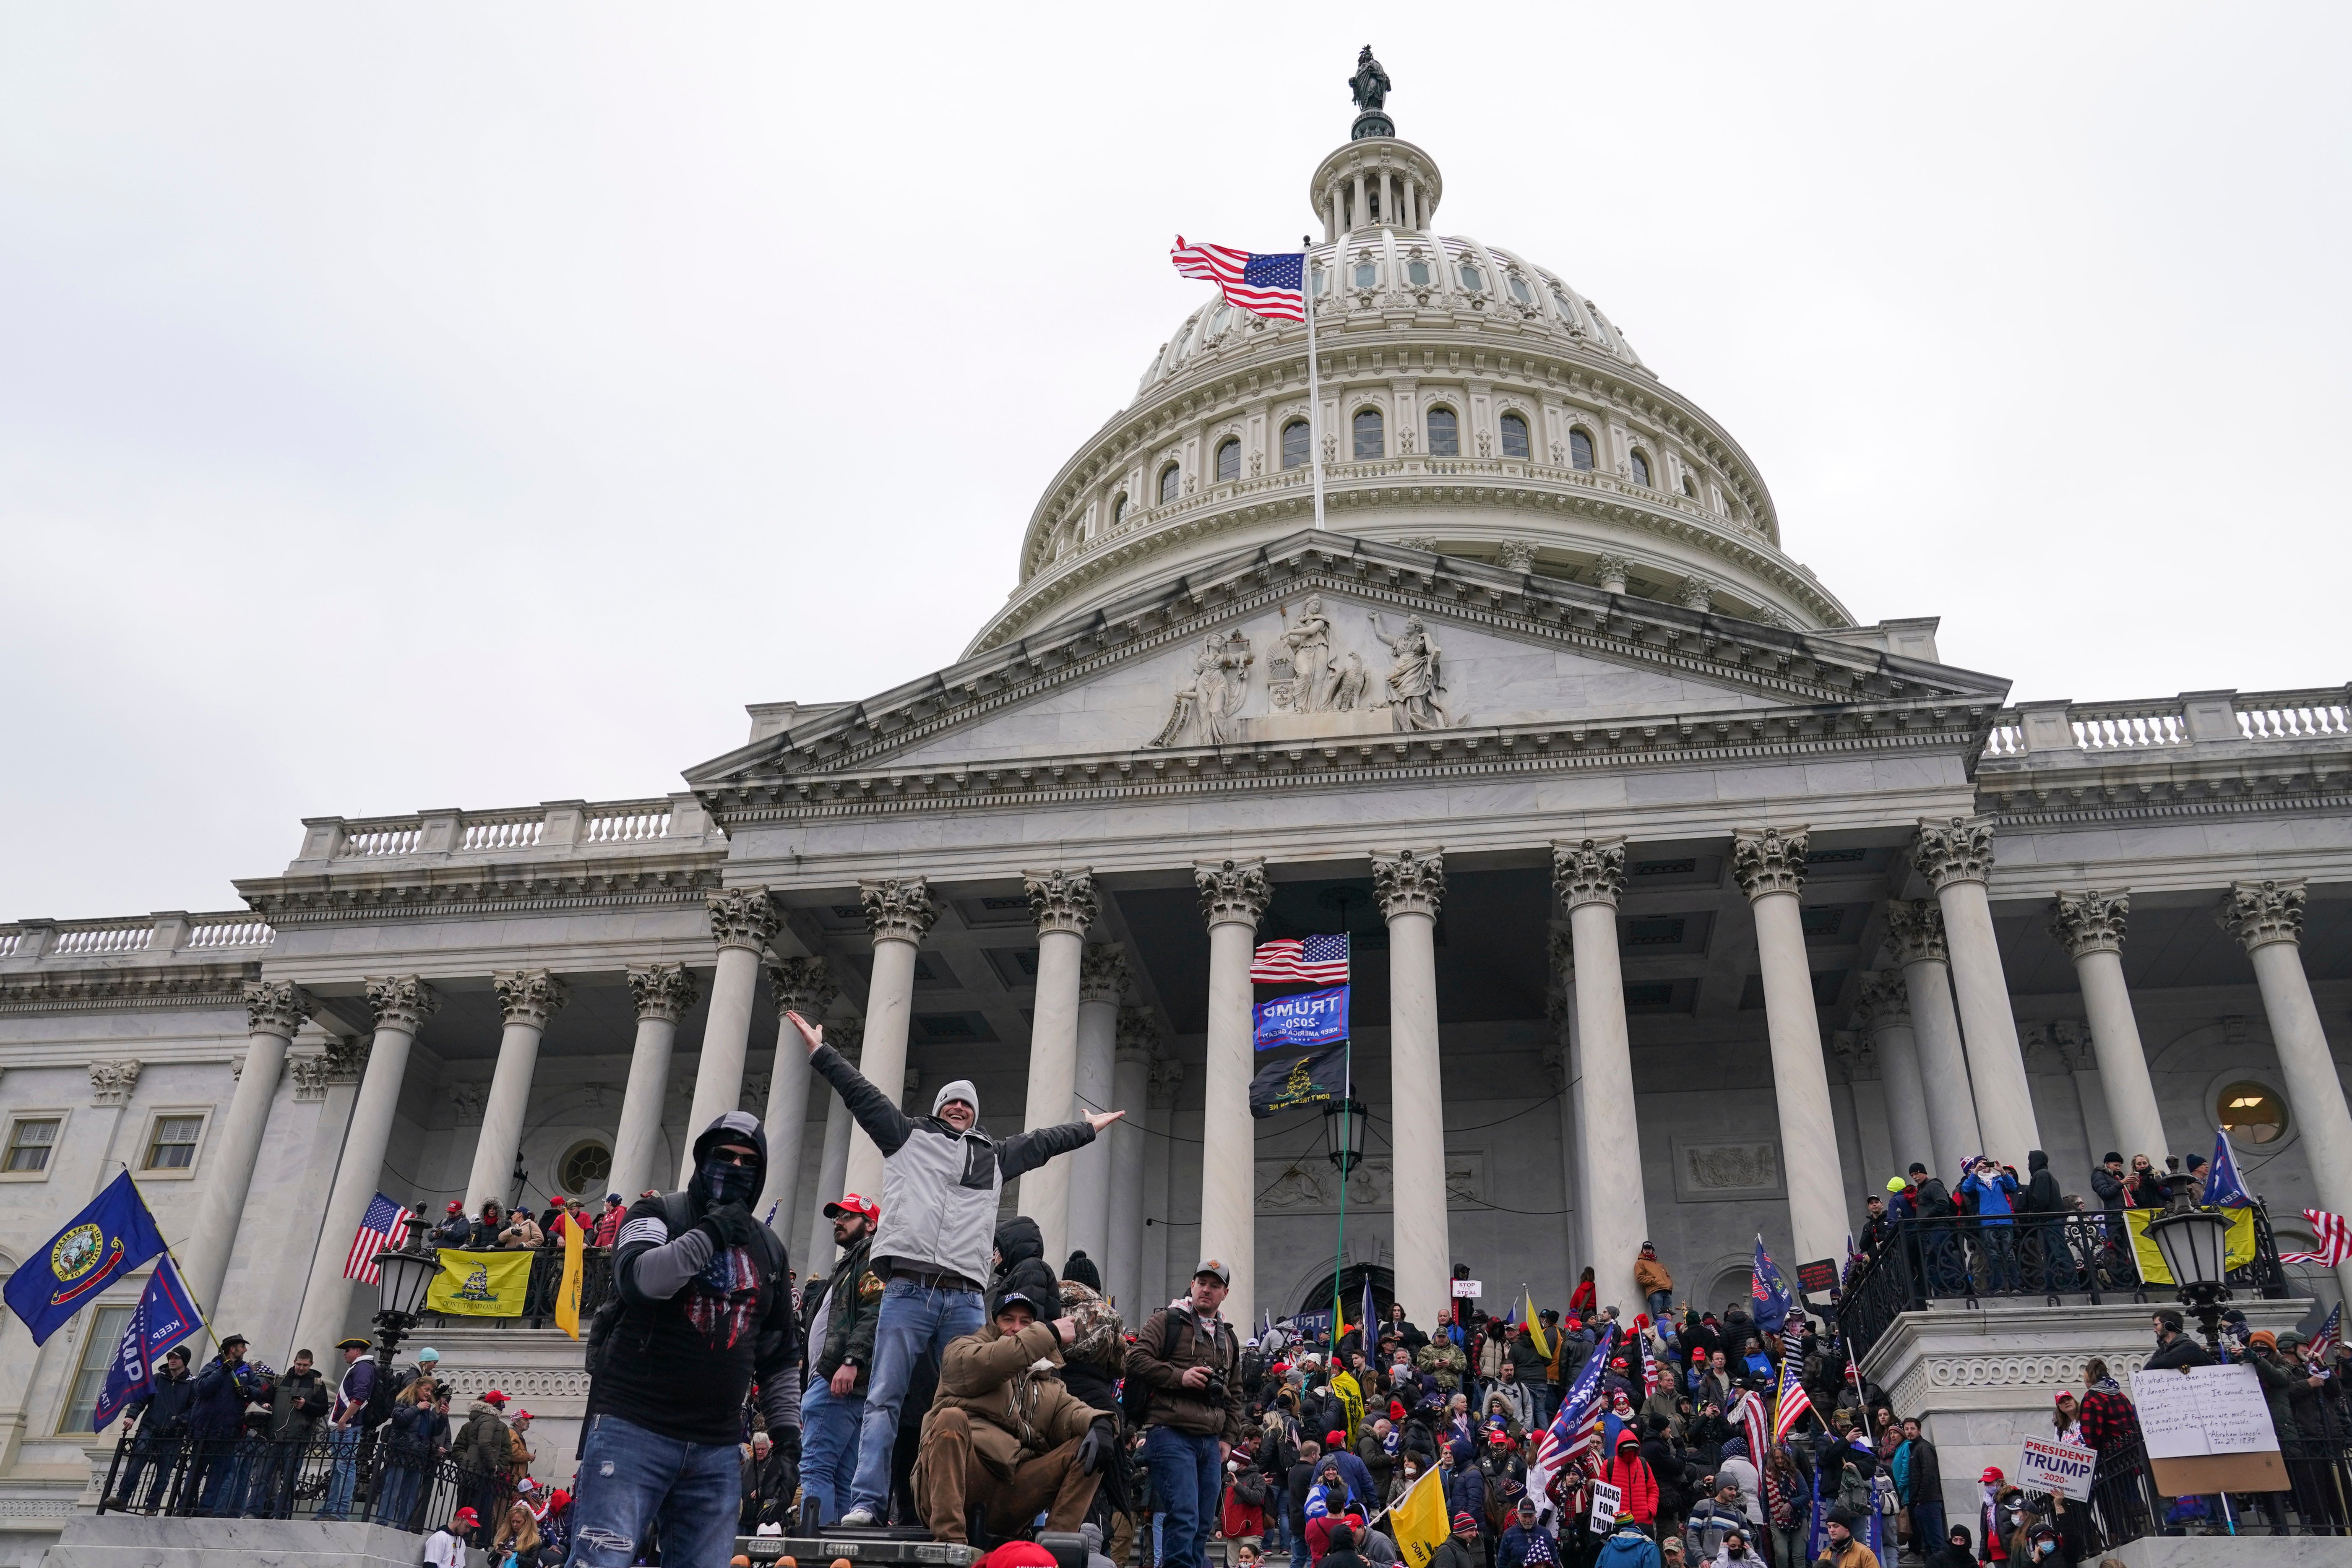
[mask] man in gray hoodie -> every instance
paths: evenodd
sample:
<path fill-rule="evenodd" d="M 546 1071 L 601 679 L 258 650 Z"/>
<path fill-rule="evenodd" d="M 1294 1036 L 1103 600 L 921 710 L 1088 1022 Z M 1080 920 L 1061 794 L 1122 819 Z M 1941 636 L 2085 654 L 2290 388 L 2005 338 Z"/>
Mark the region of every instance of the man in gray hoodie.
<path fill-rule="evenodd" d="M 978 1126 L 977 1089 L 968 1079 L 950 1082 L 937 1091 L 929 1116 L 916 1121 L 822 1040 L 822 1029 L 787 1012 L 811 1051 L 810 1064 L 833 1088 L 885 1158 L 880 1224 L 871 1247 L 871 1268 L 887 1281 L 875 1329 L 874 1355 L 858 1442 L 858 1461 L 842 1525 L 879 1523 L 888 1510 L 892 1458 L 901 1407 L 919 1363 L 937 1363 L 949 1342 L 980 1331 L 1001 1187 L 1004 1183 L 1090 1142 L 1123 1111 L 1089 1113 L 1081 1121 L 1036 1129 L 997 1142 Z"/>

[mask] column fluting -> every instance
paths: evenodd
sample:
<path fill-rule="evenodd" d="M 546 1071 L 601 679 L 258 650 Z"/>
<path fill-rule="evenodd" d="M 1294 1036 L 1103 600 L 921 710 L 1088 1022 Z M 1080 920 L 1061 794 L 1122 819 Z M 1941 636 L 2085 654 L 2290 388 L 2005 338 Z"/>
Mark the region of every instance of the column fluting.
<path fill-rule="evenodd" d="M 1394 1279 L 1397 1298 L 1417 1321 L 1433 1321 L 1451 1303 L 1451 1272 L 1441 1058 L 1434 968 L 1433 927 L 1445 889 L 1442 849 L 1407 850 L 1372 856 L 1373 889 L 1390 934 L 1391 1097 Z"/>
<path fill-rule="evenodd" d="M 1203 1134 L 1200 1257 L 1222 1259 L 1232 1272 L 1227 1315 L 1252 1323 L 1258 1319 L 1255 1276 L 1255 1126 L 1248 1106 L 1248 1087 L 1253 1076 L 1252 984 L 1249 977 L 1257 924 L 1271 897 L 1262 859 L 1231 859 L 1197 866 L 1195 879 L 1211 945 L 1203 1094 Z M 1182 1264 L 1171 1258 L 1171 1273 Z"/>

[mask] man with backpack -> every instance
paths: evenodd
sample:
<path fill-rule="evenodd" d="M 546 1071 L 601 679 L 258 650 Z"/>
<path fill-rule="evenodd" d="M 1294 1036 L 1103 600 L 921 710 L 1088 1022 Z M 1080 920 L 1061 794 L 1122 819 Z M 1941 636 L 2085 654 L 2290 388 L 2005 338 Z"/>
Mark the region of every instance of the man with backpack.
<path fill-rule="evenodd" d="M 338 1342 L 336 1348 L 343 1353 L 346 1368 L 334 1398 L 328 1435 L 335 1455 L 330 1482 L 315 1518 L 338 1521 L 346 1518 L 356 1486 L 360 1446 L 362 1436 L 389 1416 L 392 1399 L 391 1379 L 381 1375 L 369 1341 L 354 1336 Z M 375 1398 L 381 1383 L 384 1397 Z"/>
<path fill-rule="evenodd" d="M 1234 1447 L 1246 1439 L 1238 1339 L 1219 1310 L 1230 1287 L 1230 1271 L 1221 1260 L 1207 1258 L 1199 1264 L 1187 1294 L 1148 1318 L 1129 1353 L 1125 1398 L 1130 1414 L 1146 1430 L 1146 1451 L 1154 1491 L 1165 1512 L 1160 1568 L 1203 1568 L 1207 1541 L 1216 1523 L 1223 1465 Z M 1377 1509 L 1381 1500 L 1364 1499 L 1364 1507 Z"/>
<path fill-rule="evenodd" d="M 1928 1294 L 1958 1291 L 1965 1278 L 1953 1226 L 1933 1222 L 1956 1218 L 1958 1211 L 1947 1185 L 1922 1163 L 1914 1161 L 1907 1171 L 1913 1189 L 1913 1202 L 1923 1223 L 1920 1228 L 1923 1272 Z"/>
<path fill-rule="evenodd" d="M 620 1228 L 613 1263 L 614 1297 L 589 1330 L 587 1361 L 592 1378 L 572 1510 L 572 1568 L 630 1568 L 649 1531 L 657 1527 L 664 1561 L 698 1564 L 724 1563 L 730 1554 L 740 1503 L 742 1412 L 753 1388 L 772 1440 L 798 1458 L 800 1336 L 785 1247 L 747 1206 L 761 1189 L 769 1156 L 758 1119 L 737 1110 L 717 1117 L 693 1144 L 693 1174 L 685 1191 L 639 1198 Z"/>

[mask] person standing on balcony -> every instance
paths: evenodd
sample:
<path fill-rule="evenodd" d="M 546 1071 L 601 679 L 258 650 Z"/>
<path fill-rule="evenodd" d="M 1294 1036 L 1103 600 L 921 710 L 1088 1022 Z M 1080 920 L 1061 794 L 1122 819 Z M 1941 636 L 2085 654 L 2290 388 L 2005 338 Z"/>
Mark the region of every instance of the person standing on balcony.
<path fill-rule="evenodd" d="M 843 1525 L 873 1525 L 887 1513 L 893 1455 L 903 1402 L 920 1361 L 937 1362 L 950 1342 L 979 1332 L 983 1326 L 982 1281 L 988 1277 L 999 1197 L 1003 1183 L 1089 1143 L 1124 1112 L 1089 1113 L 1082 1120 L 993 1140 L 978 1124 L 977 1090 L 968 1079 L 950 1082 L 937 1092 L 929 1116 L 915 1121 L 900 1111 L 897 1097 L 874 1085 L 823 1041 L 823 1030 L 790 1010 L 785 1016 L 810 1048 L 810 1067 L 826 1079 L 884 1157 L 883 1218 L 871 1247 L 875 1271 L 887 1281 L 877 1321 L 875 1358 L 859 1437 L 859 1458 Z"/>
<path fill-rule="evenodd" d="M 873 1359 L 875 1337 L 885 1283 L 870 1268 L 870 1253 L 880 1208 L 857 1194 L 845 1194 L 840 1201 L 824 1205 L 836 1247 L 844 1249 L 827 1287 L 809 1314 L 810 1373 L 802 1401 L 803 1451 L 801 1472 L 804 1524 L 820 1526 L 835 1523 L 841 1515 L 845 1479 L 857 1469 L 860 1433 Z"/>
<path fill-rule="evenodd" d="M 473 1222 L 466 1216 L 461 1200 L 452 1200 L 446 1206 L 444 1219 L 433 1231 L 433 1243 L 436 1247 L 460 1249 L 467 1247 L 473 1233 Z"/>
<path fill-rule="evenodd" d="M 614 1247 L 625 1217 L 626 1206 L 621 1194 L 616 1192 L 606 1194 L 604 1211 L 597 1218 L 592 1241 L 596 1247 L 609 1249 Z"/>

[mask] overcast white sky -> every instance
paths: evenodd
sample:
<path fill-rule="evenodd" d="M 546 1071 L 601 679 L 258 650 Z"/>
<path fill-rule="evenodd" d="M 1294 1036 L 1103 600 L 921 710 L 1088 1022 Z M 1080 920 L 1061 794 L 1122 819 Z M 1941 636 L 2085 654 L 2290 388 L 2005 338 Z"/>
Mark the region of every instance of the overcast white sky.
<path fill-rule="evenodd" d="M 1711 410 L 1762 467 L 1790 547 L 1863 618 L 1938 614 L 1947 659 L 2014 679 L 2017 696 L 2098 699 L 2344 681 L 2347 255 L 2352 9 L 2338 5 L 1287 7 L 1248 9 L 1244 37 L 1200 7 L 52 5 L 5 0 L 0 37 L 0 919 L 236 908 L 229 879 L 281 868 L 307 816 L 653 795 L 744 736 L 744 702 L 863 697 L 950 661 L 1014 580 L 1016 542 L 1040 490 L 1202 295 L 1163 259 L 1173 232 L 1273 249 L 1309 226 L 1305 181 L 1350 121 L 1343 79 L 1367 40 L 1393 77 L 1392 116 L 1446 173 L 1442 228 L 1514 247 L 1593 294 L 1665 380 Z"/>

